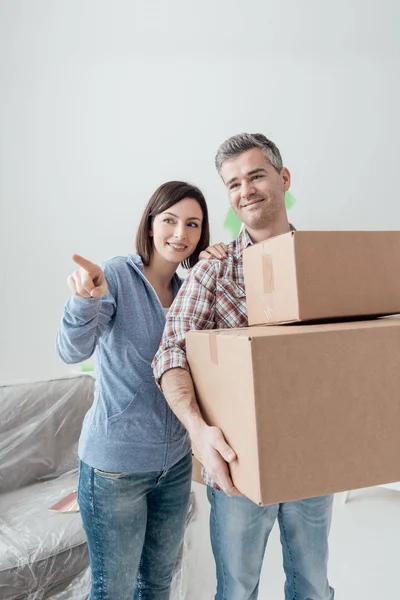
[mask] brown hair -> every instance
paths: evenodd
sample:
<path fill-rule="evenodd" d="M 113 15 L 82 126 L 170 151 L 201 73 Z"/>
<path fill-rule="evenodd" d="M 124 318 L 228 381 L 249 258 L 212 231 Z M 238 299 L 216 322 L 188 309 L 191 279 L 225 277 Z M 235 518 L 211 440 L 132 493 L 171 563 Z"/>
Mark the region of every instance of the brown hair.
<path fill-rule="evenodd" d="M 185 198 L 191 198 L 196 200 L 199 204 L 201 208 L 203 216 L 201 228 L 201 236 L 194 252 L 186 259 L 182 263 L 183 268 L 189 268 L 195 265 L 199 258 L 199 254 L 209 246 L 210 241 L 208 211 L 206 202 L 204 196 L 199 188 L 185 182 L 177 181 L 170 181 L 161 185 L 152 195 L 145 209 L 140 222 L 136 236 L 136 251 L 141 257 L 146 267 L 150 262 L 152 254 L 154 249 L 153 240 L 150 234 L 154 217 L 170 208 Z"/>

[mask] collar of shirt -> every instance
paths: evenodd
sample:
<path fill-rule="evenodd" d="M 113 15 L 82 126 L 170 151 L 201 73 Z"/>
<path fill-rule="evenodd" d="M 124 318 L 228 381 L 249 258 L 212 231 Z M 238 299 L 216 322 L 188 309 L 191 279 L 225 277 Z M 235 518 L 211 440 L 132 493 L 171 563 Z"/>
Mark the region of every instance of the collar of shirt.
<path fill-rule="evenodd" d="M 237 257 L 241 256 L 242 253 L 248 246 L 253 245 L 253 241 L 251 239 L 247 231 L 243 228 L 236 239 L 236 245 L 235 243 L 236 249 L 235 247 Z"/>
<path fill-rule="evenodd" d="M 244 228 L 243 228 L 236 239 L 236 250 L 237 256 L 240 256 L 245 249 L 251 245 L 253 245 L 253 242 L 250 237 L 246 229 Z M 296 231 L 295 227 L 290 223 L 289 222 L 290 231 Z"/>

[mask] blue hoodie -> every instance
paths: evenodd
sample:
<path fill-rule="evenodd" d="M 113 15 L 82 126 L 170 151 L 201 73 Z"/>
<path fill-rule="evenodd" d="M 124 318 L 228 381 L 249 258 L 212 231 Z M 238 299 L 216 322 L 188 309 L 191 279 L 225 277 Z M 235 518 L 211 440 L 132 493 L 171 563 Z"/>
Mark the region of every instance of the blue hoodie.
<path fill-rule="evenodd" d="M 66 304 L 56 343 L 59 356 L 67 363 L 77 363 L 89 358 L 96 351 L 96 391 L 93 405 L 85 417 L 79 444 L 79 457 L 90 466 L 104 471 L 129 473 L 167 470 L 190 452 L 190 442 L 186 430 L 171 410 L 155 383 L 151 364 L 160 342 L 165 323 L 164 311 L 154 290 L 145 277 L 143 263 L 138 254 L 126 257 L 116 257 L 106 262 L 103 267 L 109 290 L 102 299 L 71 297 Z M 174 297 L 181 284 L 180 278 L 176 274 L 173 279 Z"/>

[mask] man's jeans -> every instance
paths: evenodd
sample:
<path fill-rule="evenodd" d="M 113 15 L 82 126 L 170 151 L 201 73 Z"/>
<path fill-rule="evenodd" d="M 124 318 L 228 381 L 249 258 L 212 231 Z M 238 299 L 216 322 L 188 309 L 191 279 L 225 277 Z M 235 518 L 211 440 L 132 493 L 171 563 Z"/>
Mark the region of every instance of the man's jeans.
<path fill-rule="evenodd" d="M 333 496 L 326 496 L 262 507 L 243 497 L 229 497 L 223 492 L 208 487 L 208 496 L 211 506 L 210 520 L 211 540 L 216 565 L 218 585 L 215 600 L 257 600 L 259 581 L 265 550 L 269 535 L 276 519 L 279 523 L 283 553 L 283 565 L 286 576 L 285 591 L 285 600 L 334 600 L 334 591 L 329 586 L 327 576 L 328 548 L 328 540 L 332 511 Z"/>
<path fill-rule="evenodd" d="M 185 521 L 188 509 L 191 483 L 192 458 L 190 453 L 169 471 L 134 474 L 118 474 L 99 471 L 81 462 L 78 498 L 84 528 L 87 536 L 92 574 L 91 600 L 169 600 L 169 590 L 180 544 L 183 537 Z"/>

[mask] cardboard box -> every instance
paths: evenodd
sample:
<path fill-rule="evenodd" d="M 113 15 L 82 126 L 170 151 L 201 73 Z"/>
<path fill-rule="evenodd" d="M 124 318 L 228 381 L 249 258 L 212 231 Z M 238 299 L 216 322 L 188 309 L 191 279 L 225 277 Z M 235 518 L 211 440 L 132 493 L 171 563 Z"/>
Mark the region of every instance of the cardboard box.
<path fill-rule="evenodd" d="M 198 460 L 193 454 L 192 457 L 192 481 L 199 483 L 204 484 L 204 481 L 201 472 L 201 464 Z"/>
<path fill-rule="evenodd" d="M 187 334 L 187 353 L 200 407 L 207 423 L 220 427 L 239 458 L 231 466 L 231 474 L 236 487 L 255 502 L 265 505 L 391 482 L 400 481 L 400 318 L 385 318 L 369 321 L 328 324 L 275 326 L 207 331 L 192 331 Z"/>
<path fill-rule="evenodd" d="M 360 316 L 400 314 L 400 232 L 353 232 L 343 231 L 311 232 L 297 231 L 281 235 L 250 247 L 243 252 L 244 271 L 249 325 L 280 323 Z"/>

